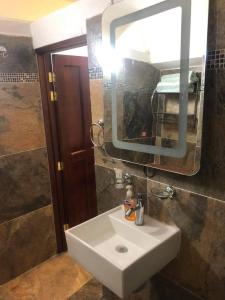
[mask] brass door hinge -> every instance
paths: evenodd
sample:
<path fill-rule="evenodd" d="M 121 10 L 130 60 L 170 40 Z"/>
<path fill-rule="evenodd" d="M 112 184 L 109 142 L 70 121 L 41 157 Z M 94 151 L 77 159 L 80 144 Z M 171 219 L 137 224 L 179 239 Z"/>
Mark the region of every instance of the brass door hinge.
<path fill-rule="evenodd" d="M 54 91 L 50 91 L 50 100 L 53 102 L 57 101 L 57 93 Z"/>
<path fill-rule="evenodd" d="M 55 83 L 56 81 L 56 77 L 54 72 L 49 72 L 48 75 L 48 79 L 49 83 Z"/>
<path fill-rule="evenodd" d="M 69 224 L 65 224 L 63 225 L 64 231 L 65 231 L 69 229 Z"/>
<path fill-rule="evenodd" d="M 64 167 L 64 166 L 63 162 L 59 161 L 57 163 L 57 170 L 59 171 L 63 171 Z"/>

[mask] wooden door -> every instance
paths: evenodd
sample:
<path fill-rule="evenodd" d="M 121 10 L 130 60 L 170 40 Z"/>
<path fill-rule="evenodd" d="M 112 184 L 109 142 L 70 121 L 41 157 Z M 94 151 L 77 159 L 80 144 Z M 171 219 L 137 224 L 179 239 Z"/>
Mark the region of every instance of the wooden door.
<path fill-rule="evenodd" d="M 60 154 L 63 165 L 62 176 L 63 193 L 64 221 L 71 227 L 80 223 L 96 215 L 97 211 L 94 163 L 94 152 L 92 144 L 90 140 L 89 130 L 91 123 L 91 110 L 89 84 L 88 67 L 88 62 L 86 57 L 80 57 L 60 55 L 53 55 L 53 68 L 56 78 L 55 88 L 57 93 L 56 110 L 56 117 Z"/>

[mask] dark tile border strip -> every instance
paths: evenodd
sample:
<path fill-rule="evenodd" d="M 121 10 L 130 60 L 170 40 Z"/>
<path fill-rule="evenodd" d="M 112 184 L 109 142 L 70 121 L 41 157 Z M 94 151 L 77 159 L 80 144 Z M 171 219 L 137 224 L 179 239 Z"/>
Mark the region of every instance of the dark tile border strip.
<path fill-rule="evenodd" d="M 16 83 L 20 82 L 24 83 L 35 82 L 39 82 L 39 80 L 38 73 L 0 73 L 0 82 L 7 82 Z M 207 68 L 211 70 L 220 69 L 225 69 L 225 49 L 220 49 L 218 50 L 212 50 L 208 51 L 207 60 Z M 99 79 L 103 79 L 103 71 L 101 67 L 96 67 L 92 68 L 89 68 L 89 78 L 92 80 Z"/>
<path fill-rule="evenodd" d="M 225 49 L 215 49 L 217 50 L 212 50 L 208 51 L 207 58 L 207 69 L 213 70 L 220 69 L 225 69 Z M 103 79 L 103 71 L 101 67 L 96 67 L 94 68 L 89 68 L 89 78 L 92 79 Z M 109 82 L 108 82 L 104 84 L 106 88 L 110 88 L 111 87 Z"/>
<path fill-rule="evenodd" d="M 97 67 L 93 68 L 89 68 L 89 79 L 103 79 L 103 71 L 101 67 Z"/>
<path fill-rule="evenodd" d="M 225 69 L 225 49 L 221 49 L 217 50 L 214 50 L 208 51 L 207 64 L 207 68 L 210 69 Z"/>
<path fill-rule="evenodd" d="M 19 83 L 26 83 L 39 82 L 39 80 L 38 73 L 0 73 L 0 82 Z"/>

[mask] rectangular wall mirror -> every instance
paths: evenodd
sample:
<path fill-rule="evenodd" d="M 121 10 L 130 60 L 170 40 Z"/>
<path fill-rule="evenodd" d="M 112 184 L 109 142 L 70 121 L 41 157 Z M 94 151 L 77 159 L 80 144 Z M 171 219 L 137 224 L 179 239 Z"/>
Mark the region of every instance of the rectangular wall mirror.
<path fill-rule="evenodd" d="M 134 163 L 187 175 L 194 175 L 200 168 L 202 127 L 203 117 L 204 91 L 208 19 L 208 0 L 169 0 L 165 1 L 155 0 L 126 0 L 108 8 L 103 15 L 103 44 L 99 49 L 99 60 L 103 67 L 104 81 L 104 139 L 106 152 L 112 157 Z"/>

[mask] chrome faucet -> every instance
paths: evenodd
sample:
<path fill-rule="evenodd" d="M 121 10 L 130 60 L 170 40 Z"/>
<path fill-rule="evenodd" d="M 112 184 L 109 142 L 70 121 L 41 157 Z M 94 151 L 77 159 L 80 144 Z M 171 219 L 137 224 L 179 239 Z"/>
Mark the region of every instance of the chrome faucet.
<path fill-rule="evenodd" d="M 128 217 L 129 217 L 134 211 L 136 215 L 135 224 L 138 226 L 142 226 L 144 223 L 144 208 L 142 194 L 138 193 L 136 206 L 126 211 L 125 215 Z"/>

